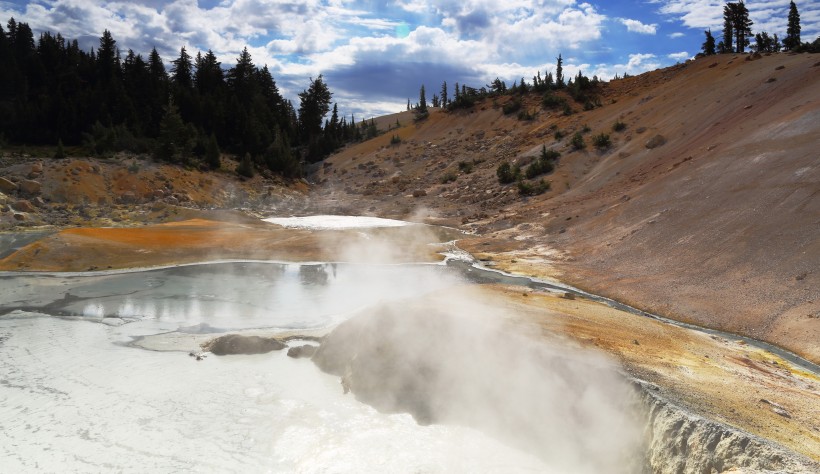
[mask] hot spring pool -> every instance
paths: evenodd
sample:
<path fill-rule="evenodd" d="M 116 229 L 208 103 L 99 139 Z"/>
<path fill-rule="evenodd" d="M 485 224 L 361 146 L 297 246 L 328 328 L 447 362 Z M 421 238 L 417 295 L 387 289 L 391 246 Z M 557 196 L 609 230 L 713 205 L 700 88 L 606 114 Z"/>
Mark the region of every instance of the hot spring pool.
<path fill-rule="evenodd" d="M 164 333 L 256 329 L 292 330 L 325 328 L 343 320 L 353 311 L 382 301 L 409 298 L 464 283 L 453 270 L 441 265 L 382 265 L 286 264 L 255 262 L 225 262 L 129 272 L 74 274 L 0 274 L 0 464 L 5 472 L 170 472 L 175 471 L 266 472 L 550 472 L 540 459 L 512 448 L 483 433 L 466 427 L 438 425 L 420 426 L 407 414 L 385 415 L 343 393 L 338 378 L 321 372 L 308 360 L 289 359 L 283 351 L 251 356 L 209 356 L 200 363 L 186 354 L 195 347 L 175 347 L 168 351 L 151 351 L 129 345 L 137 338 Z"/>

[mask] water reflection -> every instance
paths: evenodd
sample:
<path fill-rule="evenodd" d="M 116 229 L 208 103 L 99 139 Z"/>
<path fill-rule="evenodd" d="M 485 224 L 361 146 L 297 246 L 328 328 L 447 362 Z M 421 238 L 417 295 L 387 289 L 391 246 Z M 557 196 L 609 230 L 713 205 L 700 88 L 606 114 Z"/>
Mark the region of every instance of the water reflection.
<path fill-rule="evenodd" d="M 294 264 L 250 262 L 225 262 L 174 267 L 135 272 L 105 274 L 95 273 L 59 277 L 33 274 L 0 275 L 0 314 L 20 309 L 62 316 L 80 316 L 92 319 L 117 318 L 128 320 L 155 320 L 172 325 L 191 326 L 202 324 L 232 329 L 263 327 L 296 328 L 312 328 L 335 324 L 357 309 L 387 300 L 414 297 L 461 282 L 455 270 L 443 266 L 421 265 Z"/>

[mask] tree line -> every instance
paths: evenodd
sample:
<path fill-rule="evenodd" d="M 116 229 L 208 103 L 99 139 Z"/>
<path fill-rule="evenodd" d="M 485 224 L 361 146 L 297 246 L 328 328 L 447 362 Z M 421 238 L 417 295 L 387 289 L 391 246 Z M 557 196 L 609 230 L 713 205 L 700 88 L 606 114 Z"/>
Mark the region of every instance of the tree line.
<path fill-rule="evenodd" d="M 552 71 L 545 71 L 544 77 L 538 70 L 529 83 L 523 76 L 520 80 L 515 80 L 511 86 L 498 77 L 489 84 L 477 88 L 456 82 L 450 96 L 447 81 L 442 82 L 440 93 L 433 95 L 431 106 L 449 111 L 471 108 L 478 100 L 503 96 L 515 96 L 504 107 L 505 114 L 517 111 L 522 107 L 519 97 L 531 92 L 543 94 L 542 106 L 546 108 L 561 107 L 566 115 L 573 113 L 572 107 L 564 97 L 554 94 L 555 91 L 564 90 L 576 102 L 582 105 L 584 110 L 590 110 L 601 105 L 600 99 L 597 94 L 597 88 L 601 82 L 597 76 L 587 77 L 580 70 L 575 77 L 566 78 L 563 72 L 563 59 L 560 53 L 556 59 L 555 75 Z M 414 104 L 408 98 L 407 111 L 414 111 L 416 120 L 422 120 L 429 115 L 425 86 L 420 87 L 419 101 Z M 522 119 L 531 119 L 534 117 L 525 110 L 518 115 Z"/>
<path fill-rule="evenodd" d="M 766 30 L 753 35 L 751 28 L 754 23 L 750 18 L 748 9 L 744 2 L 741 0 L 737 2 L 728 2 L 724 7 L 723 15 L 724 21 L 722 36 L 722 40 L 717 43 L 710 29 L 705 31 L 706 39 L 702 45 L 702 53 L 706 55 L 729 53 L 745 53 L 747 47 L 751 47 L 755 51 L 759 53 L 765 53 L 778 52 L 782 50 L 798 52 L 802 51 L 815 52 L 820 51 L 820 38 L 813 43 L 802 43 L 801 38 L 800 16 L 795 2 L 791 1 L 789 7 L 786 34 L 782 42 L 776 33 L 771 36 Z M 751 46 L 751 39 L 755 39 L 755 45 Z"/>
<path fill-rule="evenodd" d="M 302 175 L 302 161 L 316 162 L 347 142 L 361 139 L 367 131 L 368 124 L 357 125 L 354 118 L 340 117 L 335 103 L 329 120 L 324 118 L 331 112 L 332 93 L 322 76 L 310 79 L 308 87 L 300 93 L 298 109 L 282 96 L 269 69 L 255 65 L 246 47 L 231 68 L 225 69 L 211 50 L 193 56 L 183 47 L 168 69 L 155 47 L 146 57 L 129 49 L 123 56 L 109 30 L 102 33 L 97 50 L 83 51 L 76 40 L 67 40 L 59 33 L 43 32 L 36 41 L 29 25 L 11 18 L 6 29 L 0 27 L 0 143 L 27 145 L 58 145 L 60 155 L 63 146 L 84 146 L 89 153 L 104 156 L 120 151 L 152 154 L 159 159 L 176 163 L 219 167 L 221 150 L 245 159 L 243 174 L 253 174 L 253 169 L 266 169 L 290 177 Z"/>

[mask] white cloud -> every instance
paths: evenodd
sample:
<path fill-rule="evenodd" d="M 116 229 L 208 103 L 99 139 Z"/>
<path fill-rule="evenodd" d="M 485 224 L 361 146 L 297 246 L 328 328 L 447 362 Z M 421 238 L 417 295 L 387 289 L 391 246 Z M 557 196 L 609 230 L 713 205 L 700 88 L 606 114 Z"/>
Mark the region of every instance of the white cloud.
<path fill-rule="evenodd" d="M 669 38 L 674 39 L 680 38 L 685 36 L 685 34 L 680 32 L 674 32 L 670 34 L 669 33 Z"/>
<path fill-rule="evenodd" d="M 660 68 L 661 64 L 654 54 L 644 53 L 637 53 L 633 54 L 629 54 L 629 59 L 627 63 L 623 64 L 600 64 L 594 67 L 592 72 L 600 78 L 606 80 L 613 78 L 616 74 L 623 76 L 625 72 L 631 75 L 635 75 Z"/>
<path fill-rule="evenodd" d="M 621 18 L 619 20 L 622 24 L 626 26 L 628 31 L 636 33 L 645 34 L 650 34 L 652 35 L 656 34 L 657 28 L 657 24 L 645 24 L 637 20 Z"/>
<path fill-rule="evenodd" d="M 710 28 L 715 32 L 722 31 L 724 1 L 712 0 L 654 0 L 653 3 L 660 4 L 659 13 L 678 18 L 686 27 L 704 30 Z M 746 2 L 750 17 L 754 24 L 752 28 L 753 32 L 766 31 L 771 34 L 777 34 L 782 38 L 785 34 L 789 4 L 790 0 L 758 0 Z M 820 2 L 805 2 L 796 2 L 800 13 L 803 40 L 813 40 L 820 32 Z"/>
<path fill-rule="evenodd" d="M 684 51 L 683 52 L 673 53 L 667 55 L 668 58 L 678 61 L 684 61 L 689 59 L 692 57 L 688 52 Z"/>

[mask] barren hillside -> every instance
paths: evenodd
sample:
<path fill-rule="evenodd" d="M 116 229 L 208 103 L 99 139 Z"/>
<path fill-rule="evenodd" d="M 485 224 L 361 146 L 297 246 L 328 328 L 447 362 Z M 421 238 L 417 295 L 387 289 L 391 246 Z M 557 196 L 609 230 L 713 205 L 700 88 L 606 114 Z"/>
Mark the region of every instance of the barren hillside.
<path fill-rule="evenodd" d="M 384 121 L 402 127 L 333 155 L 314 173 L 316 210 L 402 216 L 459 226 L 475 232 L 459 244 L 507 271 L 550 276 L 672 318 L 764 339 L 790 349 L 816 362 L 820 361 L 820 199 L 820 56 L 778 54 L 755 58 L 738 55 L 713 56 L 603 85 L 601 108 L 582 112 L 578 103 L 572 116 L 541 108 L 540 96 L 525 97 L 523 109 L 538 113 L 533 121 L 522 121 L 501 111 L 509 96 L 486 100 L 468 111 L 445 112 L 434 110 L 428 120 L 415 124 L 407 112 Z M 544 146 L 562 152 L 556 171 L 546 176 L 552 190 L 535 197 L 521 197 L 515 184 L 500 185 L 495 172 L 502 161 L 526 165 Z M 591 146 L 592 135 L 608 132 L 613 144 L 604 151 Z M 585 130 L 586 149 L 574 151 L 568 142 L 573 133 Z M 627 125 L 620 133 L 611 128 L 618 119 Z M 401 144 L 391 144 L 391 136 L 400 135 Z M 556 140 L 556 129 L 565 136 Z"/>

